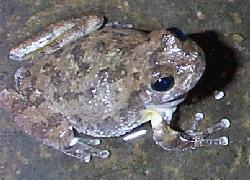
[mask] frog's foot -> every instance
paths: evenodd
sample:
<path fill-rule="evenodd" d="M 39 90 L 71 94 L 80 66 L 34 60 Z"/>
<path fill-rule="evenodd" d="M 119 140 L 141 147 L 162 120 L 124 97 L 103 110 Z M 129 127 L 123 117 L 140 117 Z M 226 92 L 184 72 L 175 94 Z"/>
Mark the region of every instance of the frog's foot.
<path fill-rule="evenodd" d="M 134 25 L 130 23 L 124 24 L 122 24 L 117 21 L 114 21 L 110 22 L 106 24 L 105 23 L 105 27 L 120 28 L 125 28 L 130 29 L 134 27 Z"/>
<path fill-rule="evenodd" d="M 182 133 L 180 133 L 180 138 L 182 141 L 191 142 L 190 149 L 195 149 L 199 147 L 205 146 L 218 145 L 228 145 L 228 138 L 224 136 L 216 139 L 212 139 L 206 138 L 209 136 L 215 133 L 216 132 L 229 127 L 230 125 L 230 123 L 228 119 L 222 119 L 220 123 L 218 123 L 211 127 L 207 128 L 203 131 L 198 132 L 197 129 L 199 122 L 200 121 L 196 119 L 194 122 L 192 127 L 188 130 L 187 130 Z"/>
<path fill-rule="evenodd" d="M 81 160 L 85 162 L 89 162 L 92 156 L 100 157 L 103 158 L 107 158 L 109 155 L 110 154 L 108 150 L 102 150 L 92 147 L 100 144 L 100 140 L 98 139 L 89 139 L 73 138 L 71 142 L 68 147 L 65 148 L 63 152 L 68 155 L 76 158 Z"/>
<path fill-rule="evenodd" d="M 60 49 L 67 44 L 68 44 L 100 28 L 103 24 L 104 18 L 96 16 L 84 16 L 79 18 L 73 18 L 65 20 L 59 21 L 58 23 L 52 24 L 47 27 L 42 31 L 37 34 L 33 37 L 32 37 L 10 49 L 9 58 L 18 61 L 22 61 L 26 59 L 31 58 L 33 53 L 37 51 L 43 54 L 49 54 L 54 52 Z"/>
<path fill-rule="evenodd" d="M 169 125 L 165 126 L 164 125 L 162 119 L 162 118 L 159 114 L 153 113 L 153 115 L 151 115 L 151 123 L 153 130 L 153 138 L 157 145 L 161 146 L 163 149 L 177 151 L 184 151 L 194 149 L 205 146 L 218 145 L 227 145 L 228 143 L 228 138 L 226 137 L 221 137 L 217 139 L 212 139 L 206 138 L 210 135 L 222 129 L 227 128 L 230 126 L 230 122 L 226 119 L 221 120 L 221 122 L 215 125 L 200 132 L 197 132 L 197 128 L 202 118 L 196 117 L 194 122 L 191 128 L 188 130 L 182 132 L 178 132 L 172 129 Z"/>

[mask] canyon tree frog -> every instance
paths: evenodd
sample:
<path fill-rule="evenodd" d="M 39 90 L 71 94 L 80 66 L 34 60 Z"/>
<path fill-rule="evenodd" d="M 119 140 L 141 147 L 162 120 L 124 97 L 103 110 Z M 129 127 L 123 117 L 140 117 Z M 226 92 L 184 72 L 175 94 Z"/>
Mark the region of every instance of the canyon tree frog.
<path fill-rule="evenodd" d="M 43 143 L 69 155 L 87 162 L 93 156 L 104 158 L 109 157 L 109 151 L 96 148 L 99 143 L 98 137 L 117 137 L 125 134 L 146 122 L 151 122 L 154 142 L 165 150 L 184 151 L 210 145 L 226 145 L 228 140 L 225 136 L 217 139 L 210 139 L 206 137 L 214 132 L 229 126 L 229 122 L 223 121 L 201 132 L 196 131 L 200 120 L 196 118 L 191 128 L 180 132 L 175 130 L 170 127 L 172 115 L 178 104 L 182 102 L 203 74 L 205 67 L 204 55 L 200 47 L 193 41 L 188 39 L 184 40 L 165 29 L 148 33 L 130 28 L 105 26 L 103 18 L 95 16 L 83 16 L 85 17 L 66 19 L 50 25 L 33 37 L 10 49 L 9 58 L 13 60 L 26 62 L 15 72 L 15 88 L 5 88 L 0 93 L 0 107 L 7 111 L 16 124 L 25 132 Z M 75 135 L 81 133 L 92 136 L 92 139 L 85 139 Z"/>

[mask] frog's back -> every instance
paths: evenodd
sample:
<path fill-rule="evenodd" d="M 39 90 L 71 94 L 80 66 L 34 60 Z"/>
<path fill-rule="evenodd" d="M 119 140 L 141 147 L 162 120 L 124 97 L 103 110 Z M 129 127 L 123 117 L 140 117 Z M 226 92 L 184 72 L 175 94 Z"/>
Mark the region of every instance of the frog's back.
<path fill-rule="evenodd" d="M 133 54 L 134 48 L 146 41 L 147 37 L 143 33 L 127 29 L 118 29 L 104 28 L 78 41 L 73 43 L 54 53 L 49 55 L 40 55 L 38 59 L 34 59 L 33 63 L 24 68 L 19 69 L 16 74 L 17 86 L 19 90 L 28 100 L 32 104 L 38 106 L 44 103 L 50 103 L 52 111 L 60 113 L 67 118 L 72 125 L 79 131 L 94 136 L 118 136 L 127 132 L 139 125 L 136 120 L 143 106 L 140 102 L 137 96 L 141 84 L 136 73 L 131 70 L 136 66 L 135 58 Z"/>

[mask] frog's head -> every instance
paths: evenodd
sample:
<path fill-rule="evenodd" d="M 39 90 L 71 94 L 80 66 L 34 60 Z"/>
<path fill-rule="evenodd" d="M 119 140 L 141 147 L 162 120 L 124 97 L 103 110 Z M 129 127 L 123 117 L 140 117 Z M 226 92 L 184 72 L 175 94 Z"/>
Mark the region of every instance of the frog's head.
<path fill-rule="evenodd" d="M 193 41 L 188 39 L 184 40 L 179 38 L 175 35 L 166 30 L 151 33 L 151 41 L 155 46 L 154 50 L 150 54 L 149 61 L 152 68 L 148 77 L 151 84 L 147 91 L 149 101 L 144 103 L 146 106 L 157 105 L 163 105 L 168 107 L 172 107 L 177 105 L 184 100 L 187 94 L 196 84 L 202 75 L 204 71 L 205 67 L 205 60 L 203 52 L 199 46 Z"/>

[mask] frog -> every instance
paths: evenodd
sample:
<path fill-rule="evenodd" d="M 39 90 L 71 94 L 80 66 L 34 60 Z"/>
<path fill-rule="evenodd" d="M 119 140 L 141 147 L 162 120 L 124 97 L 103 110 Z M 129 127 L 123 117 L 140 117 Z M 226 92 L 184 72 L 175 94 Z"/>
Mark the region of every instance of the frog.
<path fill-rule="evenodd" d="M 49 25 L 28 39 L 10 48 L 9 55 L 10 60 L 20 62 L 21 66 L 16 71 L 14 75 L 14 87 L 6 87 L 0 91 L 0 108 L 7 112 L 15 124 L 24 132 L 40 142 L 84 162 L 89 162 L 92 157 L 108 158 L 110 154 L 109 150 L 96 147 L 101 143 L 100 138 L 117 137 L 122 137 L 146 123 L 151 123 L 153 140 L 158 146 L 167 151 L 178 151 L 182 152 L 208 146 L 228 144 L 228 138 L 224 136 L 212 139 L 207 137 L 218 131 L 229 127 L 230 123 L 227 119 L 201 131 L 197 131 L 202 118 L 196 117 L 190 129 L 184 130 L 177 129 L 172 127 L 173 114 L 202 76 L 206 67 L 204 51 L 196 42 L 188 38 L 183 39 L 166 28 L 149 32 L 143 31 L 130 27 L 108 25 L 102 17 L 94 15 L 86 15 L 64 19 Z M 81 133 L 88 137 L 80 137 Z"/>

